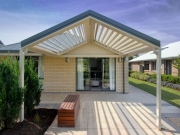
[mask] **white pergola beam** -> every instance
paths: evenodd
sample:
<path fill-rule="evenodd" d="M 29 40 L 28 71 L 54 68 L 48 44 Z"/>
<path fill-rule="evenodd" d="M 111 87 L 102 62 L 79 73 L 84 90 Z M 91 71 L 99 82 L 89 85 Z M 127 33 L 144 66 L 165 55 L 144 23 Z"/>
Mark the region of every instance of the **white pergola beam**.
<path fill-rule="evenodd" d="M 57 54 L 53 52 L 43 48 L 36 46 L 32 47 L 29 47 L 28 50 L 32 52 L 43 54 L 47 55 L 48 56 L 57 57 Z"/>
<path fill-rule="evenodd" d="M 100 25 L 98 25 L 100 30 L 99 33 L 99 35 L 97 41 L 100 42 L 100 38 L 102 35 L 101 36 L 103 29 L 104 28 Z"/>
<path fill-rule="evenodd" d="M 111 30 L 109 30 L 109 34 L 108 32 L 105 40 L 103 44 L 108 46 L 108 44 L 107 44 L 109 40 L 113 34 L 114 32 Z"/>
<path fill-rule="evenodd" d="M 76 43 L 74 44 L 78 44 L 76 40 L 73 35 L 72 35 L 70 31 L 67 31 L 67 33 L 71 36 L 72 40 Z"/>
<path fill-rule="evenodd" d="M 89 17 L 86 18 L 79 21 L 64 28 L 60 30 L 50 34 L 36 41 L 31 43 L 24 47 L 21 48 L 31 47 L 30 46 L 32 47 L 40 43 L 41 43 L 46 40 L 56 37 L 56 36 L 61 34 L 77 26 L 86 22 L 91 18 Z"/>
<path fill-rule="evenodd" d="M 66 38 L 72 45 L 73 46 L 74 46 L 73 42 L 71 40 L 73 39 L 69 39 L 69 37 L 65 34 L 67 33 L 63 33 L 63 34 Z M 70 36 L 70 35 L 69 34 L 69 36 Z"/>
<path fill-rule="evenodd" d="M 20 88 L 22 88 L 23 94 L 23 99 L 24 97 L 24 89 L 23 91 L 24 87 L 24 52 L 21 48 L 20 52 L 19 57 L 20 55 L 20 62 L 19 60 L 20 64 Z M 21 105 L 20 116 L 20 121 L 21 123 L 24 119 L 24 100 Z"/>
<path fill-rule="evenodd" d="M 125 57 L 132 56 L 136 55 L 140 53 L 144 53 L 147 52 L 152 51 L 153 48 L 151 47 L 146 47 L 148 48 L 144 48 L 137 50 L 129 52 L 126 54 L 124 54 Z"/>
<path fill-rule="evenodd" d="M 112 47 L 116 49 L 119 48 L 120 44 L 127 40 L 129 38 L 125 36 L 124 36 Z"/>
<path fill-rule="evenodd" d="M 63 47 L 58 45 L 59 44 L 54 43 L 54 41 L 53 41 L 49 39 L 49 40 L 46 41 L 50 42 L 52 44 L 53 44 L 58 47 L 62 49 L 63 50 L 65 49 Z"/>
<path fill-rule="evenodd" d="M 87 20 L 84 24 L 85 29 L 84 27 L 84 32 L 86 39 L 86 40 L 88 43 L 91 39 L 91 19 L 89 17 L 88 22 Z"/>
<path fill-rule="evenodd" d="M 108 45 L 112 47 L 115 45 L 113 44 L 115 44 L 121 39 L 122 35 L 120 34 L 117 35 L 119 36 L 116 36 L 114 40 Z"/>
<path fill-rule="evenodd" d="M 120 49 L 119 48 L 120 51 L 128 48 L 135 45 L 136 44 L 138 44 L 138 42 L 133 40 L 131 42 L 124 46 Z"/>
<path fill-rule="evenodd" d="M 117 47 L 117 51 L 118 50 L 127 45 L 128 43 L 133 41 L 133 39 L 127 39 L 127 40 L 122 43 L 122 44 Z"/>
<path fill-rule="evenodd" d="M 127 48 L 123 50 L 118 50 L 121 51 L 123 53 L 124 53 L 137 50 L 142 47 L 143 48 L 144 47 L 148 47 L 140 43 L 138 44 L 137 44 L 131 47 Z"/>
<path fill-rule="evenodd" d="M 80 29 L 80 26 L 77 26 L 77 29 L 79 34 L 82 41 L 81 42 L 85 41 L 84 40 L 83 35 Z"/>
<path fill-rule="evenodd" d="M 118 34 L 116 32 L 112 32 L 112 34 L 109 38 L 106 44 L 109 46 L 110 46 L 110 42 L 114 40 L 112 39 L 115 39 L 115 36 Z"/>
<path fill-rule="evenodd" d="M 72 29 L 73 33 L 75 36 L 79 44 L 81 42 L 77 34 L 75 29 L 73 27 Z"/>
<path fill-rule="evenodd" d="M 117 28 L 111 25 L 99 20 L 95 18 L 91 17 L 93 20 L 104 27 L 105 27 L 114 31 L 115 32 L 116 32 L 128 37 L 129 38 L 131 38 L 137 40 L 137 41 L 152 47 L 153 48 L 154 48 L 158 49 L 159 47 L 145 40 L 139 38 L 131 34 Z"/>

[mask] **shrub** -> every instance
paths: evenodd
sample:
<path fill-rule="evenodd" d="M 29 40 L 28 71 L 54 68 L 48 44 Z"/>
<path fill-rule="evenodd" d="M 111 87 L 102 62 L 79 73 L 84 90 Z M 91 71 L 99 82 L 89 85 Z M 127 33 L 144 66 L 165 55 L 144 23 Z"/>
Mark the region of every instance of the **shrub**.
<path fill-rule="evenodd" d="M 11 128 L 16 121 L 19 115 L 20 109 L 21 109 L 21 105 L 23 100 L 22 95 L 23 97 L 23 91 L 19 86 L 19 73 L 20 75 L 19 68 L 19 64 L 16 59 L 13 62 L 9 56 L 7 59 L 1 61 L 0 66 L 0 127 L 3 128 Z"/>
<path fill-rule="evenodd" d="M 135 71 L 129 70 L 129 75 L 130 77 L 131 73 L 135 73 L 133 72 Z"/>
<path fill-rule="evenodd" d="M 133 74 L 132 72 L 130 76 L 133 78 L 139 79 L 144 81 L 148 81 L 150 78 L 150 76 L 146 73 L 137 72 L 133 72 Z"/>
<path fill-rule="evenodd" d="M 143 80 L 145 81 L 149 81 L 150 77 L 149 75 L 145 74 L 144 73 Z"/>
<path fill-rule="evenodd" d="M 169 77 L 168 81 L 175 84 L 180 83 L 180 78 L 175 76 L 170 76 L 172 77 Z"/>
<path fill-rule="evenodd" d="M 28 58 L 30 59 L 25 60 L 25 86 L 24 99 L 25 115 L 30 114 L 34 108 L 35 106 L 39 105 L 41 93 L 42 90 L 41 87 L 42 86 L 39 80 L 38 75 L 35 69 L 34 64 L 34 60 L 32 58 Z"/>
<path fill-rule="evenodd" d="M 143 74 L 139 74 L 139 75 L 138 79 L 143 80 L 144 75 Z"/>
<path fill-rule="evenodd" d="M 151 77 L 152 78 L 156 78 L 156 74 L 152 74 Z"/>
<path fill-rule="evenodd" d="M 37 124 L 39 124 L 41 120 L 40 121 L 40 117 L 38 113 L 37 112 L 34 118 L 34 122 Z"/>

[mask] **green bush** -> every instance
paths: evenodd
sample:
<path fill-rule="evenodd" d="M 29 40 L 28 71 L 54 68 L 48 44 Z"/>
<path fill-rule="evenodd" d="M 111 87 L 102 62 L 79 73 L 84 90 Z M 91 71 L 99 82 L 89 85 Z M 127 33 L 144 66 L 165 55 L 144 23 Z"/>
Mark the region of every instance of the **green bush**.
<path fill-rule="evenodd" d="M 180 78 L 175 76 L 170 76 L 172 77 L 169 77 L 168 81 L 171 83 L 178 84 L 176 83 L 180 83 Z"/>
<path fill-rule="evenodd" d="M 156 78 L 156 74 L 151 74 L 151 78 Z"/>
<path fill-rule="evenodd" d="M 34 64 L 34 60 L 32 58 L 28 58 L 30 59 L 25 60 L 25 84 L 24 99 L 25 115 L 30 114 L 34 108 L 35 106 L 39 105 L 41 93 L 42 90 L 41 87 L 42 86 L 39 80 L 38 75 L 35 69 Z"/>
<path fill-rule="evenodd" d="M 23 99 L 23 91 L 19 86 L 19 79 L 20 75 L 19 68 L 19 64 L 16 59 L 13 62 L 9 56 L 7 59 L 1 61 L 0 66 L 0 128 L 11 128 L 16 121 L 19 115 L 20 110 Z"/>
<path fill-rule="evenodd" d="M 143 80 L 145 81 L 149 81 L 150 77 L 149 75 L 145 74 L 144 73 Z"/>
<path fill-rule="evenodd" d="M 176 84 L 180 83 L 180 78 L 179 77 L 170 75 L 162 74 L 161 76 L 161 80 L 164 81 L 165 81 Z M 152 78 L 156 79 L 156 74 L 152 74 L 151 77 Z"/>
<path fill-rule="evenodd" d="M 129 70 L 129 75 L 130 77 L 131 73 L 135 73 L 133 72 L 135 71 Z"/>
<path fill-rule="evenodd" d="M 133 78 L 139 79 L 144 81 L 148 81 L 150 78 L 150 76 L 146 73 L 136 72 L 134 72 L 129 75 Z"/>

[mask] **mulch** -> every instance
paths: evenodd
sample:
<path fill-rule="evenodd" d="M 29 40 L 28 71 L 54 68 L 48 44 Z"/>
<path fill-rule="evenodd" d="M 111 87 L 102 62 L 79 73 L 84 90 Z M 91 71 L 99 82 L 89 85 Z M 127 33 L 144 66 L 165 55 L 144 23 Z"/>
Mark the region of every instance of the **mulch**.
<path fill-rule="evenodd" d="M 28 116 L 27 116 L 23 122 L 19 122 L 14 125 L 11 129 L 7 129 L 7 130 L 0 131 L 0 135 L 44 135 L 45 130 L 46 131 L 53 121 L 57 114 L 57 109 L 34 109 L 32 113 Z M 37 125 L 34 121 L 34 117 L 37 113 L 40 117 L 40 121 Z"/>

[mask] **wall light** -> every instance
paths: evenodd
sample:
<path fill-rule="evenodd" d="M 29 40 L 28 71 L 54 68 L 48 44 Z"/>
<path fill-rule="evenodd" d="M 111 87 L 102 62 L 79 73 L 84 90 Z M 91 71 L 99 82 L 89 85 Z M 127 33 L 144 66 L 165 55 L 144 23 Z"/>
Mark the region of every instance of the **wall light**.
<path fill-rule="evenodd" d="M 122 61 L 122 58 L 118 58 L 118 60 L 121 64 Z"/>
<path fill-rule="evenodd" d="M 65 59 L 66 62 L 69 62 L 69 58 L 67 56 Z"/>

